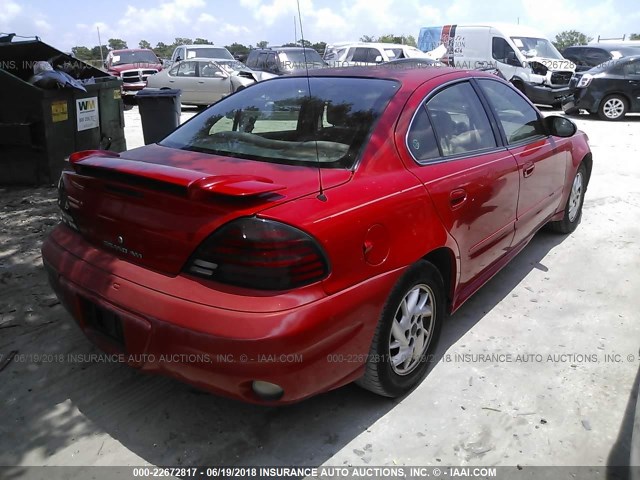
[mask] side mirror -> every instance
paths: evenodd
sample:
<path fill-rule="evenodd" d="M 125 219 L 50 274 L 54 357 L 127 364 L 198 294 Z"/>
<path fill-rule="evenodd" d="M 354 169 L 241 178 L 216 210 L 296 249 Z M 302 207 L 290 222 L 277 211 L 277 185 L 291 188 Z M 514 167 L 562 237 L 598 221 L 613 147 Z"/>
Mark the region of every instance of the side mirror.
<path fill-rule="evenodd" d="M 383 59 L 381 55 L 377 55 L 375 59 L 375 63 L 382 63 Z"/>
<path fill-rule="evenodd" d="M 175 61 L 176 62 L 180 62 L 182 60 L 180 56 L 176 56 Z"/>
<path fill-rule="evenodd" d="M 549 133 L 554 136 L 561 137 L 570 137 L 574 135 L 577 131 L 577 127 L 575 123 L 568 119 L 564 117 L 556 115 L 553 115 L 545 117 L 544 122 L 546 128 Z"/>

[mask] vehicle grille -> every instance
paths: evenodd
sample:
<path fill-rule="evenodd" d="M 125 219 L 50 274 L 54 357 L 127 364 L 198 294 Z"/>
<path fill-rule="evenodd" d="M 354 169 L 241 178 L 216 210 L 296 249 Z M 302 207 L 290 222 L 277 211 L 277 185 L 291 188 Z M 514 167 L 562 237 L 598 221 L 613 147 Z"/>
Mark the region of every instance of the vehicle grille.
<path fill-rule="evenodd" d="M 154 69 L 136 69 L 134 70 L 127 70 L 122 72 L 121 75 L 123 83 L 135 83 L 146 82 L 148 77 L 158 72 Z"/>
<path fill-rule="evenodd" d="M 551 83 L 554 85 L 568 85 L 570 81 L 573 74 L 572 72 L 553 72 L 551 75 Z"/>

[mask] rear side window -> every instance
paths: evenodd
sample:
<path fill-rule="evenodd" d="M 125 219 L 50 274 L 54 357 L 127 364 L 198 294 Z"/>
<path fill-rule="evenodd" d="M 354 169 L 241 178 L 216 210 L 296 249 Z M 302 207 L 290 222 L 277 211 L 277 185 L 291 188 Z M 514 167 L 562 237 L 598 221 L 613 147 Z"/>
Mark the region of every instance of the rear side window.
<path fill-rule="evenodd" d="M 483 91 L 489 99 L 493 109 L 501 124 L 507 138 L 507 143 L 512 144 L 517 143 L 547 135 L 537 112 L 534 108 L 509 86 L 497 81 L 481 79 L 478 81 Z"/>
<path fill-rule="evenodd" d="M 497 145 L 487 114 L 472 86 L 467 82 L 462 82 L 449 87 L 439 92 L 427 102 L 427 108 L 442 155 L 447 156 L 458 155 L 493 148 Z"/>
<path fill-rule="evenodd" d="M 440 153 L 435 135 L 428 115 L 424 105 L 421 105 L 413 120 L 407 136 L 407 146 L 412 155 L 418 162 L 422 163 L 440 157 Z"/>
<path fill-rule="evenodd" d="M 631 62 L 630 62 L 625 65 L 624 68 L 625 75 L 636 78 L 640 76 L 640 61 L 636 60 Z"/>

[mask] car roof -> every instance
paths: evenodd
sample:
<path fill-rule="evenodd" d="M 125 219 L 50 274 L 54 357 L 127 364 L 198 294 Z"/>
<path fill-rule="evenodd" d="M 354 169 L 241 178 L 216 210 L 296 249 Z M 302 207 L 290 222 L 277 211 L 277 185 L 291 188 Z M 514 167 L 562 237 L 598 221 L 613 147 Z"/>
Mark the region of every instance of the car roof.
<path fill-rule="evenodd" d="M 598 44 L 592 44 L 571 46 L 566 48 L 565 50 L 573 49 L 596 48 L 602 49 L 606 51 L 610 52 L 618 50 L 623 50 L 627 51 L 632 50 L 636 50 L 640 49 L 640 44 L 634 44 L 612 43 L 600 43 Z"/>
<path fill-rule="evenodd" d="M 358 67 L 313 69 L 308 72 L 309 77 L 340 77 L 386 79 L 399 81 L 405 87 L 409 89 L 414 89 L 425 82 L 440 76 L 447 75 L 462 79 L 464 78 L 479 77 L 497 79 L 496 75 L 476 70 L 464 70 L 445 66 L 441 67 L 418 69 L 402 69 L 386 64 L 376 65 L 378 66 Z M 306 73 L 297 73 L 286 77 L 305 77 Z"/>
<path fill-rule="evenodd" d="M 129 48 L 127 49 L 111 50 L 110 53 L 115 54 L 117 54 L 123 52 L 151 52 L 155 54 L 152 49 Z"/>

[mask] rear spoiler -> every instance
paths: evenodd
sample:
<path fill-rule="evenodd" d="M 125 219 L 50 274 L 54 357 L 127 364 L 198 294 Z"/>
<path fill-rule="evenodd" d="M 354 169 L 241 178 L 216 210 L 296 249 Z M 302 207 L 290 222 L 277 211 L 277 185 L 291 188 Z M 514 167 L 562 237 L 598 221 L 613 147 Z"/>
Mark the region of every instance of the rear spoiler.
<path fill-rule="evenodd" d="M 235 197 L 250 197 L 277 192 L 287 187 L 277 184 L 268 178 L 251 175 L 208 175 L 201 172 L 152 163 L 123 159 L 117 153 L 109 151 L 93 150 L 73 153 L 68 159 L 75 172 L 81 175 L 109 177 L 117 181 L 138 180 L 148 180 L 147 184 L 167 185 L 173 191 L 181 192 L 190 199 L 197 200 L 204 198 L 210 195 L 219 195 Z"/>

